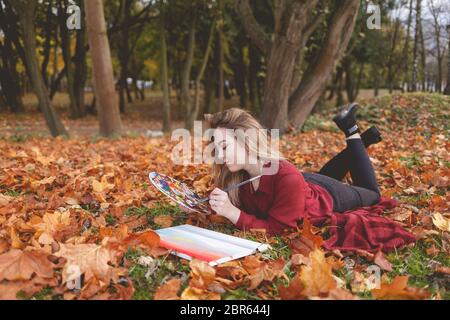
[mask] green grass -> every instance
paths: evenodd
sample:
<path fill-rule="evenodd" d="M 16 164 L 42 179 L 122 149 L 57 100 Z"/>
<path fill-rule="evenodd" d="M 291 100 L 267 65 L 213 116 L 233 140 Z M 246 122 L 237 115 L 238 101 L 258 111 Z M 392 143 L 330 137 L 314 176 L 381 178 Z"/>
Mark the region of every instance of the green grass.
<path fill-rule="evenodd" d="M 113 214 L 108 214 L 107 216 L 106 214 L 105 220 L 108 226 L 114 226 L 117 222 L 117 218 L 112 215 Z"/>
<path fill-rule="evenodd" d="M 47 286 L 43 288 L 40 291 L 29 297 L 22 291 L 17 292 L 16 297 L 20 300 L 51 300 L 53 299 L 52 294 L 53 294 L 53 290 L 51 287 L 47 287 Z"/>
<path fill-rule="evenodd" d="M 190 272 L 189 265 L 182 263 L 182 260 L 171 255 L 164 256 L 159 258 L 155 258 L 150 266 L 146 266 L 139 264 L 139 258 L 144 254 L 138 250 L 129 250 L 125 255 L 124 259 L 132 262 L 132 264 L 128 271 L 133 283 L 135 290 L 133 297 L 133 299 L 140 300 L 152 300 L 158 287 L 166 281 L 175 277 L 186 279 Z M 182 292 L 188 283 L 184 281 L 179 291 Z"/>
<path fill-rule="evenodd" d="M 397 251 L 387 255 L 388 260 L 393 264 L 393 272 L 387 274 L 392 278 L 398 275 L 409 275 L 409 285 L 416 287 L 424 288 L 435 294 L 440 291 L 444 299 L 450 299 L 448 276 L 436 273 L 434 270 L 434 265 L 441 265 L 445 267 L 450 267 L 450 257 L 443 252 L 435 256 L 431 256 L 426 253 L 426 249 L 432 244 L 426 244 L 422 241 L 419 241 L 414 247 L 404 249 L 398 252 Z M 437 247 L 441 247 L 439 237 L 433 237 L 434 243 Z"/>
<path fill-rule="evenodd" d="M 130 207 L 126 209 L 124 214 L 127 216 L 145 216 L 147 220 L 147 227 L 154 229 L 160 228 L 161 226 L 155 223 L 154 220 L 155 217 L 163 215 L 167 215 L 174 218 L 173 224 L 174 226 L 184 224 L 188 216 L 188 214 L 184 212 L 177 207 L 163 202 L 160 202 L 155 204 L 152 208 L 144 207 L 146 206 L 138 207 Z"/>
<path fill-rule="evenodd" d="M 20 196 L 21 194 L 22 196 L 22 192 L 10 189 L 6 191 L 3 194 L 7 196 L 16 197 Z"/>
<path fill-rule="evenodd" d="M 230 290 L 222 294 L 221 297 L 224 300 L 260 300 L 260 299 L 257 295 L 252 292 L 250 292 L 245 288 L 247 287 L 242 287 L 232 290 Z"/>
<path fill-rule="evenodd" d="M 421 157 L 416 153 L 411 154 L 413 155 L 408 156 L 400 157 L 400 159 L 405 165 L 408 169 L 412 169 L 414 167 L 420 167 L 422 162 Z"/>

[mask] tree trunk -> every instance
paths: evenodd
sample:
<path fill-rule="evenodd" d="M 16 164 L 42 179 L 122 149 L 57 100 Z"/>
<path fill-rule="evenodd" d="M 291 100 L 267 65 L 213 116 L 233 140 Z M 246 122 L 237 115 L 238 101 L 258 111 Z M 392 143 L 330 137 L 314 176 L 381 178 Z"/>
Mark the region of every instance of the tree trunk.
<path fill-rule="evenodd" d="M 22 30 L 26 64 L 32 85 L 34 91 L 38 98 L 40 110 L 43 112 L 45 119 L 51 133 L 55 137 L 61 135 L 69 136 L 63 124 L 55 111 L 51 105 L 49 95 L 40 71 L 37 55 L 35 27 L 34 28 L 35 16 L 35 10 L 37 5 L 37 1 L 33 0 L 24 1 L 16 0 L 11 3 L 14 7 L 17 14 L 20 18 L 20 23 Z"/>
<path fill-rule="evenodd" d="M 409 77 L 410 73 L 409 54 L 410 33 L 412 20 L 413 2 L 413 0 L 410 0 L 409 5 L 409 11 L 407 23 L 407 27 L 404 46 L 403 48 L 402 59 L 403 65 L 404 81 L 407 85 L 407 91 L 410 91 L 410 82 L 411 82 Z"/>
<path fill-rule="evenodd" d="M 337 82 L 336 83 L 336 104 L 335 102 L 336 109 L 344 104 L 344 99 L 342 91 L 343 81 L 343 77 L 344 71 L 342 66 L 338 66 L 337 68 L 336 75 Z"/>
<path fill-rule="evenodd" d="M 286 129 L 288 121 L 288 103 L 291 83 L 297 52 L 287 39 L 281 37 L 276 40 L 271 48 L 267 64 L 267 72 L 264 84 L 264 94 L 261 118 L 264 125 L 269 128 L 277 128 L 282 130 Z M 299 29 L 297 32 L 301 32 Z"/>
<path fill-rule="evenodd" d="M 161 0 L 160 5 L 161 10 L 160 25 L 160 39 L 161 61 L 161 87 L 163 94 L 163 132 L 169 132 L 171 129 L 170 101 L 169 84 L 168 68 L 167 59 L 167 51 L 166 36 L 165 21 L 164 4 Z"/>
<path fill-rule="evenodd" d="M 299 86 L 289 100 L 289 118 L 295 127 L 300 128 L 304 123 L 309 114 L 322 93 L 333 70 L 336 62 L 340 60 L 344 53 L 351 37 L 354 28 L 360 5 L 360 0 L 345 0 L 343 4 L 336 9 L 329 25 L 325 42 L 319 52 L 315 61 L 308 68 Z"/>
<path fill-rule="evenodd" d="M 60 30 L 62 55 L 64 62 L 65 67 L 65 71 L 67 82 L 67 89 L 69 97 L 71 114 L 71 118 L 81 118 L 83 115 L 79 109 L 76 103 L 76 99 L 74 89 L 75 81 L 74 77 L 74 73 L 72 65 L 71 44 L 71 39 L 69 31 L 66 26 L 66 23 L 68 16 L 66 12 L 67 9 L 65 3 L 67 2 L 64 0 L 60 0 L 58 8 L 58 14 Z"/>
<path fill-rule="evenodd" d="M 247 108 L 248 100 L 247 88 L 246 84 L 247 74 L 247 67 L 244 60 L 244 39 L 239 35 L 236 44 L 237 48 L 236 53 L 236 57 L 237 61 L 232 64 L 234 79 L 236 86 L 237 94 L 239 95 L 240 103 L 241 108 Z"/>
<path fill-rule="evenodd" d="M 260 58 L 261 60 L 261 55 L 258 50 L 254 45 L 250 44 L 249 47 L 249 56 L 250 60 L 249 67 L 249 74 L 248 81 L 249 93 L 250 97 L 251 109 L 254 114 L 259 115 L 261 111 L 261 98 L 259 92 L 258 75 L 261 65 Z"/>
<path fill-rule="evenodd" d="M 400 27 L 400 21 L 398 17 L 395 21 L 393 38 L 392 39 L 391 48 L 389 57 L 388 62 L 388 81 L 389 93 L 393 93 L 394 83 L 394 60 L 395 50 L 397 43 L 398 31 Z"/>
<path fill-rule="evenodd" d="M 85 86 L 87 79 L 87 72 L 86 53 L 87 49 L 86 44 L 86 28 L 82 28 L 76 32 L 76 43 L 74 61 L 75 68 L 74 73 L 74 89 L 75 103 L 82 116 L 86 116 L 85 95 Z M 80 6 L 81 12 L 84 12 L 84 5 L 82 0 L 79 4 Z"/>
<path fill-rule="evenodd" d="M 13 49 L 12 44 L 9 38 L 5 36 L 3 47 L 0 43 L 0 47 L 2 66 L 0 69 L 0 83 L 1 91 L 0 91 L 3 96 L 5 105 L 13 112 L 16 113 L 22 112 L 24 108 L 23 107 L 20 84 L 20 79 L 16 68 L 17 64 L 17 59 Z"/>
<path fill-rule="evenodd" d="M 120 33 L 119 38 L 119 60 L 121 69 L 119 79 L 119 108 L 121 113 L 125 113 L 125 104 L 126 106 L 125 98 L 125 94 L 127 94 L 128 86 L 127 80 L 128 74 L 129 48 L 129 37 L 128 28 L 123 28 Z M 122 23 L 128 20 L 130 16 L 131 2 L 130 0 L 121 0 L 121 5 L 122 11 L 120 14 L 122 17 Z"/>
<path fill-rule="evenodd" d="M 437 71 L 435 87 L 437 92 L 440 93 L 442 92 L 442 83 L 443 79 L 442 70 L 442 60 L 444 53 L 443 51 L 442 53 L 441 36 L 440 17 L 440 13 L 443 12 L 442 8 L 438 3 L 436 8 L 434 1 L 429 1 L 430 12 L 431 12 L 433 19 L 434 34 L 436 43 L 436 49 L 437 53 L 436 57 L 438 69 Z"/>
<path fill-rule="evenodd" d="M 196 16 L 191 21 L 189 32 L 188 40 L 187 55 L 184 66 L 182 74 L 181 85 L 181 102 L 182 110 L 187 114 L 191 114 L 193 108 L 192 101 L 190 94 L 190 83 L 191 71 L 193 62 L 195 45 L 196 21 Z"/>
<path fill-rule="evenodd" d="M 416 0 L 416 17 L 415 34 L 414 38 L 413 59 L 413 67 L 412 71 L 411 88 L 412 91 L 416 91 L 417 89 L 418 73 L 418 49 L 420 37 L 420 22 L 421 16 L 420 18 L 421 8 L 421 0 Z"/>
<path fill-rule="evenodd" d="M 51 46 L 52 32 L 53 27 L 52 22 L 53 12 L 52 14 L 53 5 L 53 1 L 49 1 L 47 5 L 47 9 L 44 28 L 45 34 L 45 40 L 43 48 L 43 61 L 41 67 L 42 76 L 47 87 L 49 86 L 49 82 L 47 69 L 49 63 Z"/>
<path fill-rule="evenodd" d="M 355 87 L 352 71 L 352 64 L 350 58 L 346 57 L 348 58 L 344 58 L 342 65 L 343 68 L 345 72 L 345 88 L 347 96 L 348 102 L 354 102 L 355 98 L 354 94 L 355 90 L 354 85 Z"/>
<path fill-rule="evenodd" d="M 422 10 L 420 10 L 420 15 L 418 12 L 419 24 L 418 23 L 419 31 L 419 35 L 421 50 L 421 56 L 420 54 L 421 62 L 421 75 L 422 91 L 426 91 L 426 66 L 425 49 L 424 38 L 423 34 L 422 19 L 422 13 L 421 15 Z"/>
<path fill-rule="evenodd" d="M 447 62 L 447 83 L 443 94 L 450 95 L 450 36 L 449 39 L 448 47 Z M 450 35 L 450 24 L 448 25 L 447 26 L 447 31 Z"/>
<path fill-rule="evenodd" d="M 379 68 L 376 64 L 372 64 L 372 73 L 373 85 L 374 95 L 376 98 L 379 94 Z"/>
<path fill-rule="evenodd" d="M 218 95 L 217 108 L 219 112 L 224 110 L 224 105 L 224 61 L 224 46 L 223 23 L 223 0 L 219 0 L 220 11 L 221 17 L 218 28 L 217 40 L 218 60 L 218 66 L 217 64 L 218 72 Z"/>
<path fill-rule="evenodd" d="M 85 0 L 86 24 L 88 31 L 89 44 L 92 58 L 93 76 L 99 121 L 100 125 L 100 135 L 109 137 L 122 134 L 122 125 L 118 106 L 117 95 L 115 91 L 112 65 L 110 48 L 107 36 L 107 32 L 102 0 Z"/>
<path fill-rule="evenodd" d="M 215 68 L 211 67 L 207 67 L 207 69 L 205 75 L 205 85 L 204 89 L 205 91 L 204 98 L 204 102 L 203 113 L 211 113 L 216 110 L 215 109 L 215 94 L 216 94 L 215 90 L 216 86 L 214 82 L 214 79 L 216 79 Z"/>
<path fill-rule="evenodd" d="M 189 131 L 192 129 L 194 122 L 197 118 L 200 107 L 200 91 L 201 81 L 203 77 L 208 62 L 212 47 L 212 43 L 214 36 L 214 30 L 216 26 L 216 21 L 214 20 L 211 26 L 205 51 L 202 61 L 201 66 L 196 78 L 195 83 L 195 88 L 194 105 L 192 110 L 190 114 L 187 114 L 187 119 L 186 127 Z"/>

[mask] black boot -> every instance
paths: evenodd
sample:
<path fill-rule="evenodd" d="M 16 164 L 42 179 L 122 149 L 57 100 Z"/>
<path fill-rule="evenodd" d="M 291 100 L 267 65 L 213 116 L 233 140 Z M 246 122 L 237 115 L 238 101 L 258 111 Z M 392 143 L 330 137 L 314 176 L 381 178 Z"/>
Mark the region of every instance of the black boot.
<path fill-rule="evenodd" d="M 344 109 L 337 114 L 333 119 L 333 120 L 339 128 L 340 129 L 344 132 L 346 137 L 348 137 L 356 133 L 357 133 L 361 132 L 357 125 L 355 116 L 356 112 L 359 107 L 360 106 L 356 103 L 352 103 L 348 108 Z"/>
<path fill-rule="evenodd" d="M 361 134 L 361 139 L 366 148 L 373 144 L 375 144 L 381 141 L 382 141 L 381 135 L 378 129 L 374 126 L 371 127 Z"/>

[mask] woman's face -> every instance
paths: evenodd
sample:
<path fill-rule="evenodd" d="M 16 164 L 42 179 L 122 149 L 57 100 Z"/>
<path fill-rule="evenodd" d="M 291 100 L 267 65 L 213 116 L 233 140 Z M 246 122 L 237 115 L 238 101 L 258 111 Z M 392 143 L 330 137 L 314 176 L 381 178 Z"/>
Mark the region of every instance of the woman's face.
<path fill-rule="evenodd" d="M 224 165 L 226 165 L 231 172 L 236 172 L 245 169 L 248 162 L 248 154 L 246 150 L 245 146 L 243 142 L 238 140 L 235 135 L 233 130 L 229 129 L 221 128 L 217 128 L 214 132 L 214 141 L 216 153 L 217 160 L 222 161 Z"/>

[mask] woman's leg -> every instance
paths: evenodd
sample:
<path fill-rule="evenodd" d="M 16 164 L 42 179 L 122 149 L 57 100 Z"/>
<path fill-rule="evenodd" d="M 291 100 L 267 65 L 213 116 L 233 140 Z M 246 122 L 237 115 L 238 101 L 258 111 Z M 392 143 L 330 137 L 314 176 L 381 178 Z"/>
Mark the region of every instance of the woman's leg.
<path fill-rule="evenodd" d="M 345 176 L 349 170 L 347 158 L 348 149 L 346 148 L 343 150 L 326 163 L 320 170 L 318 173 L 335 179 L 341 181 Z"/>
<path fill-rule="evenodd" d="M 368 206 L 378 203 L 380 199 L 380 194 L 374 171 L 371 162 L 364 145 L 358 134 L 347 138 L 347 147 L 345 153 L 338 157 L 345 157 L 345 160 L 349 167 L 353 182 L 353 186 L 341 182 L 331 177 L 322 174 L 314 173 L 304 174 L 306 180 L 321 185 L 329 192 L 333 199 L 333 210 L 337 212 L 342 212 L 355 209 L 359 207 Z M 331 161 L 338 163 L 339 158 Z M 338 170 L 341 170 L 341 166 Z"/>
<path fill-rule="evenodd" d="M 380 195 L 376 192 L 365 188 L 347 184 L 330 177 L 317 173 L 311 173 L 303 172 L 304 179 L 311 183 L 316 184 L 326 189 L 333 199 L 333 210 L 336 212 L 344 212 L 348 210 L 353 210 L 360 207 L 370 206 L 378 203 L 380 199 Z"/>
<path fill-rule="evenodd" d="M 339 153 L 330 160 L 322 167 L 318 173 L 335 179 L 341 181 L 349 171 L 349 163 L 347 159 L 348 153 L 348 147 L 347 147 Z M 367 130 L 361 135 L 361 139 L 366 149 L 370 145 L 377 143 L 381 141 L 381 135 L 377 128 L 373 126 Z"/>
<path fill-rule="evenodd" d="M 376 179 L 376 175 L 366 149 L 358 133 L 353 136 L 348 138 L 347 139 L 347 159 L 350 172 L 354 186 L 362 187 L 376 192 L 378 194 L 380 194 L 379 188 Z"/>

